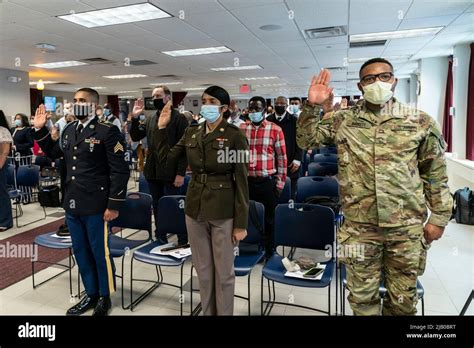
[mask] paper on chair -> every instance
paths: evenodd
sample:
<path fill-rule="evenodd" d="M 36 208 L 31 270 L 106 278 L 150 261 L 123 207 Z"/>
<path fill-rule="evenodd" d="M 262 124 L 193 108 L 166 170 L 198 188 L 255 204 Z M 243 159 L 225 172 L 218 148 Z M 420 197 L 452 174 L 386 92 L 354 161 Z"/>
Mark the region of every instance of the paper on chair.
<path fill-rule="evenodd" d="M 313 278 L 309 277 L 305 277 L 303 276 L 306 271 L 301 271 L 291 272 L 287 271 L 283 276 L 297 278 L 307 280 L 321 280 L 323 275 L 324 275 L 324 271 L 326 267 L 326 265 L 324 264 L 318 264 L 318 266 L 316 267 L 323 269 L 323 273 L 322 271 L 317 277 Z"/>
<path fill-rule="evenodd" d="M 191 255 L 191 249 L 190 247 L 186 248 L 182 248 L 169 251 L 163 251 L 161 250 L 165 248 L 174 246 L 174 244 L 170 243 L 163 245 L 153 248 L 149 253 L 166 256 L 171 256 L 175 258 L 180 259 L 187 257 Z"/>

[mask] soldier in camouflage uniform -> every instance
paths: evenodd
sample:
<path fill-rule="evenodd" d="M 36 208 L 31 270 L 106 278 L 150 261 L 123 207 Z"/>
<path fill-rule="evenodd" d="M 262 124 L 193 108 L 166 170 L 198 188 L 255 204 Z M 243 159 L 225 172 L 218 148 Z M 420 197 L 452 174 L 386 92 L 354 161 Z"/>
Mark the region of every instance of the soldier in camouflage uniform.
<path fill-rule="evenodd" d="M 445 144 L 438 125 L 429 115 L 399 102 L 392 96 L 398 79 L 394 78 L 392 65 L 384 59 L 377 58 L 364 63 L 361 68 L 359 88 L 365 97 L 352 108 L 336 112 L 332 111 L 332 90 L 329 86 L 330 76 L 326 69 L 314 77 L 309 92 L 308 101 L 304 106 L 298 121 L 297 142 L 301 148 L 311 148 L 324 144 L 337 144 L 340 192 L 345 221 L 337 236 L 339 246 L 345 253 L 341 259 L 346 267 L 348 289 L 350 293 L 348 299 L 355 315 L 380 315 L 380 304 L 379 287 L 382 280 L 387 290 L 383 303 L 383 315 L 416 315 L 417 294 L 416 289 L 417 276 L 423 272 L 427 246 L 433 241 L 440 238 L 451 215 L 452 201 L 447 183 L 446 165 L 444 157 Z M 361 255 L 346 252 L 349 250 L 362 250 Z M 423 224 L 428 216 L 427 207 L 431 213 L 425 227 Z M 319 116 L 324 111 L 324 118 Z"/>

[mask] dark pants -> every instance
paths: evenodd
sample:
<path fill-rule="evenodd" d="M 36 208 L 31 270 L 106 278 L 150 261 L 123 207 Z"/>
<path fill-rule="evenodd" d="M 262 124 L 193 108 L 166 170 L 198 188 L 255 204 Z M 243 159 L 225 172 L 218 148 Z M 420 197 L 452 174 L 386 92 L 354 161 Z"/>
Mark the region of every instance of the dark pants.
<path fill-rule="evenodd" d="M 155 222 L 155 229 L 156 227 L 155 235 L 158 240 L 163 243 L 167 243 L 167 238 L 166 233 L 159 233 L 158 214 L 158 203 L 161 198 L 166 195 L 180 195 L 180 189 L 176 187 L 172 183 L 159 180 L 147 180 L 149 185 L 150 194 L 152 195 L 153 203 L 153 210 Z M 178 235 L 178 244 L 186 244 L 188 239 L 186 234 Z"/>
<path fill-rule="evenodd" d="M 249 189 L 249 196 L 250 200 L 254 200 L 263 204 L 265 209 L 265 224 L 264 243 L 267 256 L 271 255 L 274 249 L 273 244 L 273 236 L 274 214 L 278 199 L 275 192 L 276 181 L 272 178 L 256 178 L 248 177 Z"/>
<path fill-rule="evenodd" d="M 109 248 L 107 223 L 103 219 L 103 213 L 99 214 L 82 216 L 78 216 L 67 213 L 66 216 L 67 225 L 70 231 L 74 255 L 77 261 L 82 280 L 88 297 L 108 296 L 115 291 L 116 286 L 115 281 L 115 268 L 113 260 L 109 252 Z"/>
<path fill-rule="evenodd" d="M 0 227 L 10 228 L 13 226 L 13 222 L 11 205 L 11 201 L 8 193 L 7 184 L 7 170 L 8 166 L 6 162 L 0 170 Z"/>

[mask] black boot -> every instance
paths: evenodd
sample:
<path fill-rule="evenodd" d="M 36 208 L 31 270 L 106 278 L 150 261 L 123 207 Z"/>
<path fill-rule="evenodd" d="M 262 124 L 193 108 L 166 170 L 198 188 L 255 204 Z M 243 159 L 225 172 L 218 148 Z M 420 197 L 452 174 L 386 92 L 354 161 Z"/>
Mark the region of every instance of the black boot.
<path fill-rule="evenodd" d="M 111 301 L 109 296 L 103 296 L 105 297 L 100 297 L 94 310 L 93 315 L 94 316 L 107 316 L 108 312 L 111 308 Z"/>
<path fill-rule="evenodd" d="M 97 303 L 99 299 L 98 297 L 92 297 L 86 296 L 77 304 L 67 310 L 66 315 L 80 315 L 84 313 L 88 310 L 96 307 Z"/>

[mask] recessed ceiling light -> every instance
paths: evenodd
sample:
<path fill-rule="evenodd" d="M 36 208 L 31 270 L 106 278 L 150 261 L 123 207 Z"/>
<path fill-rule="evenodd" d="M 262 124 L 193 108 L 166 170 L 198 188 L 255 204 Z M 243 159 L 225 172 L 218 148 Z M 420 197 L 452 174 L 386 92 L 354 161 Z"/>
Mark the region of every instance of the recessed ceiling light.
<path fill-rule="evenodd" d="M 228 71 L 245 70 L 249 70 L 262 69 L 262 67 L 258 65 L 253 65 L 249 66 L 235 66 L 227 67 L 215 68 L 211 68 L 212 71 Z"/>
<path fill-rule="evenodd" d="M 133 96 L 120 96 L 117 98 L 122 99 L 133 99 L 137 97 Z"/>
<path fill-rule="evenodd" d="M 125 75 L 115 75 L 103 76 L 104 78 L 113 79 L 121 79 L 138 78 L 147 77 L 147 75 L 139 74 L 129 74 Z"/>
<path fill-rule="evenodd" d="M 77 61 L 62 61 L 60 62 L 41 63 L 37 64 L 29 64 L 29 66 L 30 66 L 47 69 L 53 69 L 78 66 L 87 65 L 89 64 L 83 62 Z"/>
<path fill-rule="evenodd" d="M 58 82 L 52 81 L 42 81 L 44 85 L 45 83 L 45 85 L 48 84 L 54 84 Z M 31 81 L 30 80 L 29 85 L 37 85 L 38 81 Z"/>
<path fill-rule="evenodd" d="M 360 34 L 350 35 L 350 42 L 361 42 L 382 40 L 386 40 L 395 39 L 416 37 L 430 35 L 436 35 L 440 30 L 445 27 L 439 27 L 424 28 L 416 29 L 412 29 L 392 31 L 373 33 Z"/>
<path fill-rule="evenodd" d="M 279 77 L 275 76 L 267 76 L 263 77 L 250 77 L 240 78 L 241 81 L 247 81 L 260 80 L 264 80 L 279 79 Z"/>
<path fill-rule="evenodd" d="M 278 30 L 282 28 L 282 26 L 273 24 L 269 24 L 267 25 L 263 25 L 258 28 L 264 31 L 273 31 Z"/>
<path fill-rule="evenodd" d="M 154 86 L 158 86 L 163 85 L 167 86 L 168 85 L 176 85 L 183 84 L 183 82 L 176 81 L 174 82 L 161 82 L 151 83 L 148 85 Z"/>
<path fill-rule="evenodd" d="M 91 89 L 100 90 L 105 89 L 108 87 L 95 86 L 94 87 L 90 87 Z"/>
<path fill-rule="evenodd" d="M 142 3 L 140 4 L 130 5 L 91 11 L 58 16 L 57 17 L 80 25 L 88 28 L 113 25 L 127 23 L 137 22 L 156 19 L 171 17 L 171 15 L 162 10 L 150 3 Z"/>
<path fill-rule="evenodd" d="M 221 46 L 217 47 L 212 47 L 193 49 L 178 50 L 170 51 L 162 51 L 162 53 L 175 57 L 187 56 L 202 55 L 220 53 L 233 52 L 232 50 L 225 46 Z"/>

